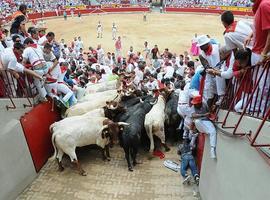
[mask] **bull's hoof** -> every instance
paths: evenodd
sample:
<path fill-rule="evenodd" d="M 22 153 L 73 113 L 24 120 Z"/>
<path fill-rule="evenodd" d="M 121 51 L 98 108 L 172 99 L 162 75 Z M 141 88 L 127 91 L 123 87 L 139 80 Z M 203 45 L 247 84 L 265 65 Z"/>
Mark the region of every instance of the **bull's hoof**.
<path fill-rule="evenodd" d="M 87 174 L 84 170 L 80 172 L 80 175 L 83 176 L 87 176 Z"/>
<path fill-rule="evenodd" d="M 139 164 L 143 164 L 142 163 L 141 161 L 133 161 L 133 166 L 135 166 Z"/>
<path fill-rule="evenodd" d="M 128 170 L 131 172 L 133 172 L 133 168 L 132 167 L 128 167 Z"/>
<path fill-rule="evenodd" d="M 109 157 L 106 158 L 107 161 L 111 161 L 111 158 Z"/>
<path fill-rule="evenodd" d="M 58 171 L 62 172 L 63 170 L 64 172 L 64 167 L 63 166 L 59 166 L 58 169 Z"/>

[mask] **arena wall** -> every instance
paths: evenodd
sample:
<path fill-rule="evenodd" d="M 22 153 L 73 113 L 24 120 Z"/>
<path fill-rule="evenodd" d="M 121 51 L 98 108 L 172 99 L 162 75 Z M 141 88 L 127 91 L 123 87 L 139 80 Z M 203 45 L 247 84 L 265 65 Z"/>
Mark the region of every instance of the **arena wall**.
<path fill-rule="evenodd" d="M 59 113 L 51 110 L 51 103 L 41 104 L 33 108 L 24 108 L 22 104 L 27 103 L 25 99 L 14 99 L 17 109 L 6 111 L 6 105 L 10 104 L 9 99 L 0 99 L 0 106 L 1 127 L 0 136 L 0 156 L 1 160 L 0 169 L 0 175 L 1 179 L 0 186 L 0 200 L 13 200 L 36 178 L 37 173 L 46 162 L 48 158 L 52 155 L 51 134 L 49 131 L 50 124 L 60 119 Z"/>
<path fill-rule="evenodd" d="M 88 14 L 109 13 L 119 13 L 124 12 L 122 13 L 129 12 L 149 12 L 151 8 L 147 7 L 113 7 L 109 8 L 105 7 L 106 8 L 96 7 L 89 7 L 86 9 L 80 9 L 74 10 L 74 14 L 77 15 L 79 11 L 82 15 Z M 186 13 L 196 13 L 215 14 L 220 14 L 225 11 L 224 10 L 216 9 L 196 8 L 183 8 L 167 7 L 169 8 L 165 8 L 165 12 Z M 42 14 L 43 13 L 32 13 L 28 15 L 28 19 L 33 20 L 42 18 L 46 18 L 55 17 L 63 15 L 63 10 L 58 12 L 58 16 L 55 11 L 46 12 Z M 232 11 L 235 15 L 244 16 L 253 16 L 253 13 L 249 11 L 242 11 L 234 10 L 236 11 Z M 71 11 L 66 9 L 67 15 L 71 15 Z M 10 17 L 5 18 L 6 21 L 10 21 L 12 16 L 8 16 Z"/>

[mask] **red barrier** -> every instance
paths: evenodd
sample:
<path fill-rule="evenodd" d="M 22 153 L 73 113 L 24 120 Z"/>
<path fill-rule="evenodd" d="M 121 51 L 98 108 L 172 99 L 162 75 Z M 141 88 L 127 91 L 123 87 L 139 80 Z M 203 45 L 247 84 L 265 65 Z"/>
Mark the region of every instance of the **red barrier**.
<path fill-rule="evenodd" d="M 205 134 L 199 134 L 198 138 L 198 142 L 196 156 L 197 154 L 197 162 L 199 171 L 201 171 L 202 162 L 203 158 L 204 147 L 205 143 Z"/>
<path fill-rule="evenodd" d="M 53 148 L 51 142 L 51 134 L 49 130 L 49 126 L 54 122 L 60 120 L 60 116 L 58 112 L 52 110 L 51 112 L 52 104 L 53 103 L 50 102 L 46 103 L 40 104 L 35 107 L 28 113 L 21 117 L 20 121 L 23 129 L 24 133 L 32 158 L 37 173 L 43 166 L 47 161 L 47 159 L 51 156 L 53 152 Z"/>
<path fill-rule="evenodd" d="M 169 7 L 164 10 L 167 12 L 183 12 L 200 13 L 205 13 L 216 14 L 220 14 L 224 12 L 224 10 L 212 9 L 193 8 L 173 8 Z M 253 13 L 252 12 L 236 11 L 231 11 L 236 15 L 240 15 L 244 16 L 248 15 L 249 16 L 253 16 Z"/>

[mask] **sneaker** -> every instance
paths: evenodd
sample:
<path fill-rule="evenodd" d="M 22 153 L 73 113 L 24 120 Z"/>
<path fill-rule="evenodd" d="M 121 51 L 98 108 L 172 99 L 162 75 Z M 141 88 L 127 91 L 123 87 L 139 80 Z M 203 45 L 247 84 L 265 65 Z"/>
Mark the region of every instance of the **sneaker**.
<path fill-rule="evenodd" d="M 194 178 L 196 185 L 199 185 L 199 179 L 200 181 L 199 175 L 196 174 L 194 177 Z"/>
<path fill-rule="evenodd" d="M 210 154 L 210 156 L 212 159 L 216 159 L 216 148 L 215 147 L 211 147 Z"/>
<path fill-rule="evenodd" d="M 187 175 L 183 181 L 182 184 L 185 185 L 190 183 L 190 179 L 191 179 L 190 175 Z"/>
<path fill-rule="evenodd" d="M 40 97 L 39 100 L 42 104 L 43 103 L 48 102 L 47 98 L 45 97 Z"/>

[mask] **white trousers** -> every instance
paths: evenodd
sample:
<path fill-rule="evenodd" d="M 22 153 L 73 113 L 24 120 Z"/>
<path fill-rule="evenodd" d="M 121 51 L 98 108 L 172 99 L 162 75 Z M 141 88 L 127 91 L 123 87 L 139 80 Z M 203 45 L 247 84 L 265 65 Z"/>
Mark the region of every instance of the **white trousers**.
<path fill-rule="evenodd" d="M 256 75 L 257 73 L 254 73 L 253 78 L 253 83 L 254 87 L 257 79 L 258 80 L 261 75 L 262 75 L 262 76 L 257 89 L 254 94 L 252 102 L 251 109 L 255 108 L 254 107 L 255 102 L 256 104 L 255 111 L 256 111 L 260 110 L 261 114 L 264 110 L 265 106 L 266 106 L 266 111 L 270 104 L 270 100 L 268 98 L 268 103 L 267 101 L 268 91 L 269 93 L 270 81 L 270 70 L 267 75 L 267 69 L 265 69 L 264 74 L 263 71 L 263 67 L 261 66 L 257 66 L 259 67 L 255 68 L 255 72 L 257 72 L 258 69 L 258 73 L 257 78 Z M 252 53 L 251 60 L 251 64 L 254 65 L 261 61 L 261 55 L 254 53 Z M 261 102 L 261 106 L 260 107 L 260 102 Z M 267 103 L 267 105 L 266 105 L 266 101 Z M 258 91 L 258 96 L 257 94 Z M 265 88 L 264 86 L 265 84 Z M 256 97 L 257 95 L 257 99 Z"/>
<path fill-rule="evenodd" d="M 34 80 L 33 82 L 37 89 L 39 94 L 42 98 L 46 97 L 47 93 L 45 88 L 42 84 L 42 83 L 39 79 L 35 78 L 33 78 Z M 40 75 L 41 76 L 43 76 L 47 74 L 49 69 L 49 68 L 47 65 L 42 68 L 40 69 L 34 69 L 33 71 Z"/>
<path fill-rule="evenodd" d="M 70 101 L 69 100 L 73 95 L 74 94 L 72 90 L 66 85 L 63 83 L 58 83 L 57 86 L 57 91 L 58 95 L 60 93 L 64 95 L 62 99 L 64 102 Z"/>
<path fill-rule="evenodd" d="M 216 147 L 216 142 L 217 138 L 216 135 L 216 130 L 212 122 L 208 120 L 196 119 L 194 122 L 196 127 L 199 132 L 208 134 L 210 137 L 210 146 L 212 147 Z"/>
<path fill-rule="evenodd" d="M 204 93 L 203 95 L 206 101 L 209 99 L 215 98 L 213 97 L 215 96 L 213 95 L 218 94 L 219 97 L 220 96 L 225 95 L 226 85 L 225 79 L 220 77 L 214 77 L 211 75 L 207 74 L 206 76 L 204 89 Z"/>
<path fill-rule="evenodd" d="M 112 31 L 112 38 L 115 39 L 116 39 L 117 33 L 117 31 Z"/>
<path fill-rule="evenodd" d="M 57 97 L 57 82 L 53 83 L 46 84 L 44 85 L 48 95 L 49 96 L 52 98 L 55 97 Z"/>

